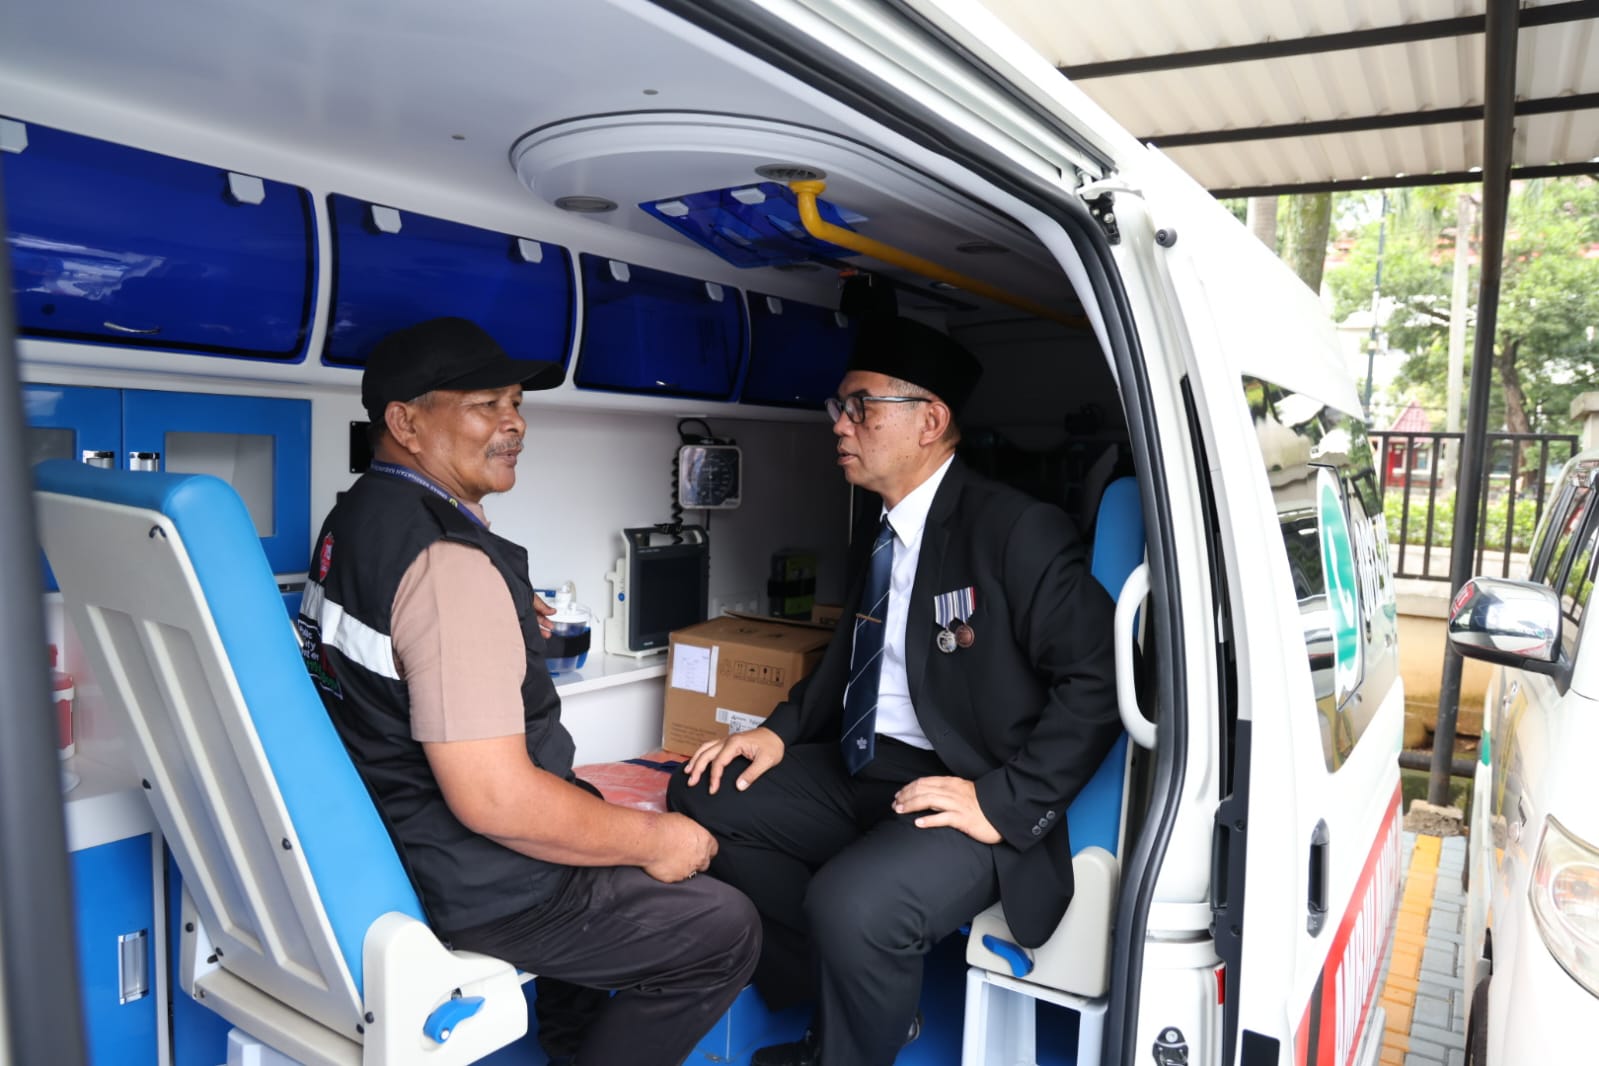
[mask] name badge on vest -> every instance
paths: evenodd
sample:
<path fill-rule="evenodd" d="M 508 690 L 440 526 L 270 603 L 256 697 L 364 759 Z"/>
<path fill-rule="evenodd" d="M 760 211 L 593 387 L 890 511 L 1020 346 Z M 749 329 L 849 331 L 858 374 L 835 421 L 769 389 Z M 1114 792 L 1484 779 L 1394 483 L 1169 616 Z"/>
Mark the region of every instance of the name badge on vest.
<path fill-rule="evenodd" d="M 935 639 L 939 650 L 946 654 L 952 653 L 958 648 L 970 648 L 975 640 L 975 633 L 968 621 L 975 612 L 976 599 L 975 586 L 936 595 L 934 606 L 935 620 L 940 629 Z"/>

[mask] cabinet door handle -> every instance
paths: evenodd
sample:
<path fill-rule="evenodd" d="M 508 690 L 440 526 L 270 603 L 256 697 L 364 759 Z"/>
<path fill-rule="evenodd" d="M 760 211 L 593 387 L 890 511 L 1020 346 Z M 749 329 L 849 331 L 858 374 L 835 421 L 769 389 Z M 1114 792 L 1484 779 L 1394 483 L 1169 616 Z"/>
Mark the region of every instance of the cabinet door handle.
<path fill-rule="evenodd" d="M 119 1003 L 126 1004 L 144 997 L 150 993 L 149 975 L 148 930 L 140 930 L 118 936 L 119 964 Z"/>
<path fill-rule="evenodd" d="M 140 328 L 127 326 L 107 320 L 103 322 L 103 327 L 115 331 L 130 334 L 150 335 L 159 333 L 162 327 Z"/>

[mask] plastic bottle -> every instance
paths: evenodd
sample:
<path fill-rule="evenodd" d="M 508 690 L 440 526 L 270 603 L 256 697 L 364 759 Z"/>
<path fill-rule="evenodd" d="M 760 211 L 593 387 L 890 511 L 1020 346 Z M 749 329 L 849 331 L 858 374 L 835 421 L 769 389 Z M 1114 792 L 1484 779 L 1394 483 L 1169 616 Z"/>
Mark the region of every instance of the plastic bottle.
<path fill-rule="evenodd" d="M 72 675 L 57 669 L 59 653 L 58 648 L 52 644 L 49 649 L 52 683 L 52 700 L 57 718 L 58 732 L 58 756 L 64 760 L 75 754 L 73 711 L 75 696 L 75 684 Z"/>
<path fill-rule="evenodd" d="M 592 615 L 589 609 L 577 603 L 574 583 L 568 581 L 555 590 L 550 601 L 556 612 L 548 618 L 552 628 L 546 664 L 552 676 L 581 669 L 586 661 L 592 637 L 591 621 Z"/>

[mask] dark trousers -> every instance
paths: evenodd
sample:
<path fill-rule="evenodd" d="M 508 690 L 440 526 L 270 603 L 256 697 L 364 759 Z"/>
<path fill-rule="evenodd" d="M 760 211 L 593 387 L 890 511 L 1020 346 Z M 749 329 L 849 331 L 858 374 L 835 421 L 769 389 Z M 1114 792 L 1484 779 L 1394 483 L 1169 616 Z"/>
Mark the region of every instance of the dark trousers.
<path fill-rule="evenodd" d="M 796 745 L 744 793 L 733 786 L 744 761 L 730 765 L 717 795 L 709 795 L 704 781 L 690 789 L 685 774 L 673 774 L 667 805 L 697 820 L 716 836 L 720 847 L 710 871 L 748 894 L 764 920 L 764 947 L 754 980 L 774 1010 L 815 997 L 822 1066 L 869 1066 L 892 1063 L 905 1038 L 920 996 L 923 958 L 933 945 L 999 897 L 992 848 L 950 828 L 917 829 L 912 814 L 896 815 L 890 807 L 894 793 L 913 778 L 949 774 L 934 753 L 878 737 L 875 759 L 854 778 L 845 770 L 836 743 Z"/>
<path fill-rule="evenodd" d="M 452 947 L 489 954 L 539 975 L 536 1007 L 541 1045 L 552 1057 L 576 1052 L 579 1066 L 631 1066 L 681 1063 L 731 1004 L 752 974 L 760 950 L 759 920 L 749 901 L 738 891 L 708 876 L 665 885 L 635 867 L 574 868 L 562 890 L 540 907 L 448 936 Z"/>

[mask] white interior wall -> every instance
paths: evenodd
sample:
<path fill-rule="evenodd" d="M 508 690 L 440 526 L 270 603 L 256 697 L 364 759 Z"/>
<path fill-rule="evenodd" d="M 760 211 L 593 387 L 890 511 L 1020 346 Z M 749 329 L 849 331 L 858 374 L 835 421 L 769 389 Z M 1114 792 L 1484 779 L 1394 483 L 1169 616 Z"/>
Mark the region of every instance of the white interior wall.
<path fill-rule="evenodd" d="M 610 589 L 605 577 L 621 553 L 620 529 L 669 520 L 672 461 L 678 441 L 676 416 L 572 409 L 531 399 L 524 407 L 529 429 L 515 489 L 484 503 L 496 531 L 528 548 L 533 582 L 546 586 L 574 580 L 581 603 L 605 616 Z M 717 436 L 736 438 L 744 453 L 743 505 L 737 510 L 710 512 L 712 608 L 754 601 L 766 610 L 765 584 L 773 551 L 783 548 L 803 548 L 818 556 L 818 598 L 836 603 L 843 595 L 849 492 L 835 465 L 831 431 L 824 420 L 775 422 L 713 418 L 709 422 Z M 356 479 L 349 471 L 349 423 L 365 419 L 352 375 L 348 388 L 273 387 L 235 381 L 186 379 L 176 375 L 31 363 L 23 366 L 26 380 L 66 384 L 302 398 L 312 401 L 311 538 L 340 492 Z M 659 735 L 661 683 L 642 679 L 604 697 L 581 696 L 585 705 L 603 706 L 604 724 L 584 731 L 579 720 L 570 723 L 581 740 L 579 758 L 586 761 L 631 755 L 608 743 L 616 737 L 635 747 L 639 737 Z M 77 727 L 80 754 L 109 763 L 119 762 L 120 739 L 75 637 L 64 624 L 58 593 L 45 597 L 48 638 L 62 648 L 61 666 L 77 681 Z M 684 519 L 703 522 L 705 512 L 687 511 Z"/>

